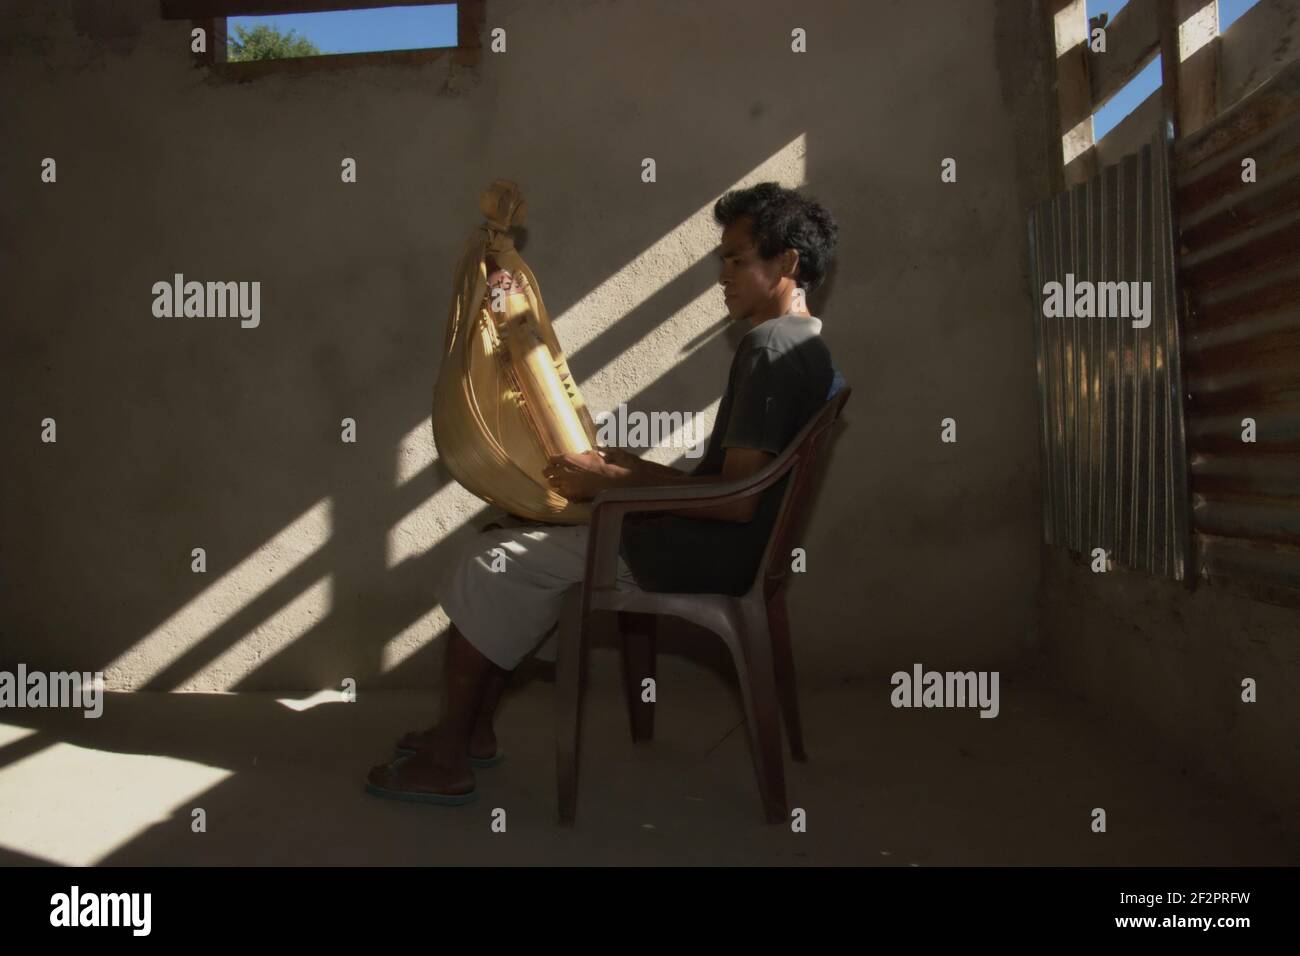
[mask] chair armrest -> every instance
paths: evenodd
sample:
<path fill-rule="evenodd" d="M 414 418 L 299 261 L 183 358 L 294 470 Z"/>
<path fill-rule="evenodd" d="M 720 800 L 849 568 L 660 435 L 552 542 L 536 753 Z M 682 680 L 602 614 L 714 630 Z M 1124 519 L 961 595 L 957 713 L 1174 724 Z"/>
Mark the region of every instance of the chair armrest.
<path fill-rule="evenodd" d="M 792 456 L 783 460 L 778 459 L 751 475 L 729 481 L 688 482 L 605 489 L 592 500 L 592 509 L 604 508 L 608 511 L 622 513 L 675 509 L 679 507 L 699 507 L 745 499 L 761 492 L 776 482 L 793 467 L 797 459 Z"/>
<path fill-rule="evenodd" d="M 608 489 L 599 493 L 592 502 L 583 603 L 585 611 L 589 590 L 615 588 L 623 519 L 629 513 L 701 508 L 745 499 L 761 493 L 788 473 L 798 460 L 796 455 L 780 457 L 753 474 L 740 479 L 725 481 L 655 485 Z"/>

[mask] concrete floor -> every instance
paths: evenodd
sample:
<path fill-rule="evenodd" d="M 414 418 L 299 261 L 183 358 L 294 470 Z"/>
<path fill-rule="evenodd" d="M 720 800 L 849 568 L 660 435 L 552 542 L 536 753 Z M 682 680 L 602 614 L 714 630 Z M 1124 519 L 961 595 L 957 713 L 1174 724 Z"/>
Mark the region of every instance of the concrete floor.
<path fill-rule="evenodd" d="M 595 651 L 586 711 L 577 829 L 561 830 L 555 823 L 551 682 L 535 676 L 508 692 L 497 723 L 506 762 L 479 774 L 480 800 L 464 807 L 445 808 L 380 800 L 362 793 L 363 772 L 383 758 L 400 731 L 425 725 L 434 705 L 430 694 L 362 691 L 357 702 L 327 702 L 296 711 L 268 694 L 109 694 L 99 721 L 65 711 L 5 711 L 0 726 L 0 864 L 521 864 L 1235 865 L 1300 863 L 1300 839 L 1282 816 L 1235 803 L 1233 794 L 1181 771 L 1159 747 L 1123 726 L 1090 718 L 1081 702 L 1065 697 L 1040 675 L 1002 673 L 1000 717 L 980 720 L 975 710 L 895 710 L 888 704 L 889 678 L 802 690 L 810 762 L 786 765 L 791 805 L 807 811 L 807 833 L 763 824 L 737 694 L 723 670 L 661 654 L 656 741 L 634 746 L 629 738 L 614 651 Z M 1090 811 L 1099 805 L 1108 811 L 1108 833 L 1092 834 Z M 206 833 L 191 831 L 194 807 L 206 813 Z M 495 808 L 505 809 L 506 833 L 492 832 Z"/>

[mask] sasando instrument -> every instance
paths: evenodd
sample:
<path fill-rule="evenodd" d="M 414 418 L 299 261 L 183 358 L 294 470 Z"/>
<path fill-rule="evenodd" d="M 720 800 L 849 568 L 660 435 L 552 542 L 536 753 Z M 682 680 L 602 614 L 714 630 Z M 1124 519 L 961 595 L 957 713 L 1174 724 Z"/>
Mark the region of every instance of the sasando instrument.
<path fill-rule="evenodd" d="M 541 472 L 552 455 L 593 450 L 597 446 L 595 425 L 566 362 L 540 294 L 537 279 L 515 249 L 510 230 L 525 223 L 527 206 L 516 183 L 498 178 L 479 197 L 485 221 L 466 241 L 453 281 L 453 295 L 433 401 L 432 423 L 437 453 L 454 479 L 473 494 L 525 520 L 572 525 L 590 520 L 590 505 L 565 499 L 551 488 Z"/>

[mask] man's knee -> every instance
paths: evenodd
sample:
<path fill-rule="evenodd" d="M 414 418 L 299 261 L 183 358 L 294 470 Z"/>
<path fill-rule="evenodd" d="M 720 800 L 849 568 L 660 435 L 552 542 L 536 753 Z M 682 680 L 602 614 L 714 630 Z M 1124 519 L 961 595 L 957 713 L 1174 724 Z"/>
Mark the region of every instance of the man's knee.
<path fill-rule="evenodd" d="M 495 528 L 481 531 L 473 538 L 465 553 L 464 560 L 472 562 L 485 562 L 494 567 L 504 562 L 518 545 L 518 529 L 502 528 Z"/>

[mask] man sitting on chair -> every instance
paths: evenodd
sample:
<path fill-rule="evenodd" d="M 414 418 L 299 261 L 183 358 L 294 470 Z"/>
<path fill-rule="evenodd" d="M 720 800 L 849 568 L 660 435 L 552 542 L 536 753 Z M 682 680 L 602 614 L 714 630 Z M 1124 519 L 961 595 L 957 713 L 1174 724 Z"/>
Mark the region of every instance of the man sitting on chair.
<path fill-rule="evenodd" d="M 806 294 L 820 285 L 833 259 L 838 229 L 832 216 L 817 202 L 770 182 L 726 194 L 714 205 L 714 218 L 723 229 L 718 257 L 728 317 L 749 327 L 735 352 L 707 451 L 692 473 L 649 462 L 621 448 L 552 458 L 546 476 L 559 493 L 573 500 L 589 500 L 606 488 L 730 482 L 753 475 L 774 459 L 843 383 L 820 334 L 821 322 L 807 311 Z M 463 804 L 476 797 L 474 770 L 499 761 L 493 722 L 497 704 L 511 672 L 531 653 L 544 660 L 555 660 L 555 629 L 567 590 L 583 580 L 589 526 L 522 525 L 481 532 L 454 567 L 438 597 L 452 622 L 447 641 L 443 713 L 436 727 L 404 735 L 397 747 L 404 756 L 369 771 L 367 790 L 376 795 L 441 804 Z M 742 594 L 752 585 L 784 491 L 785 479 L 760 494 L 738 502 L 626 518 L 618 570 L 618 586 L 659 591 Z"/>

